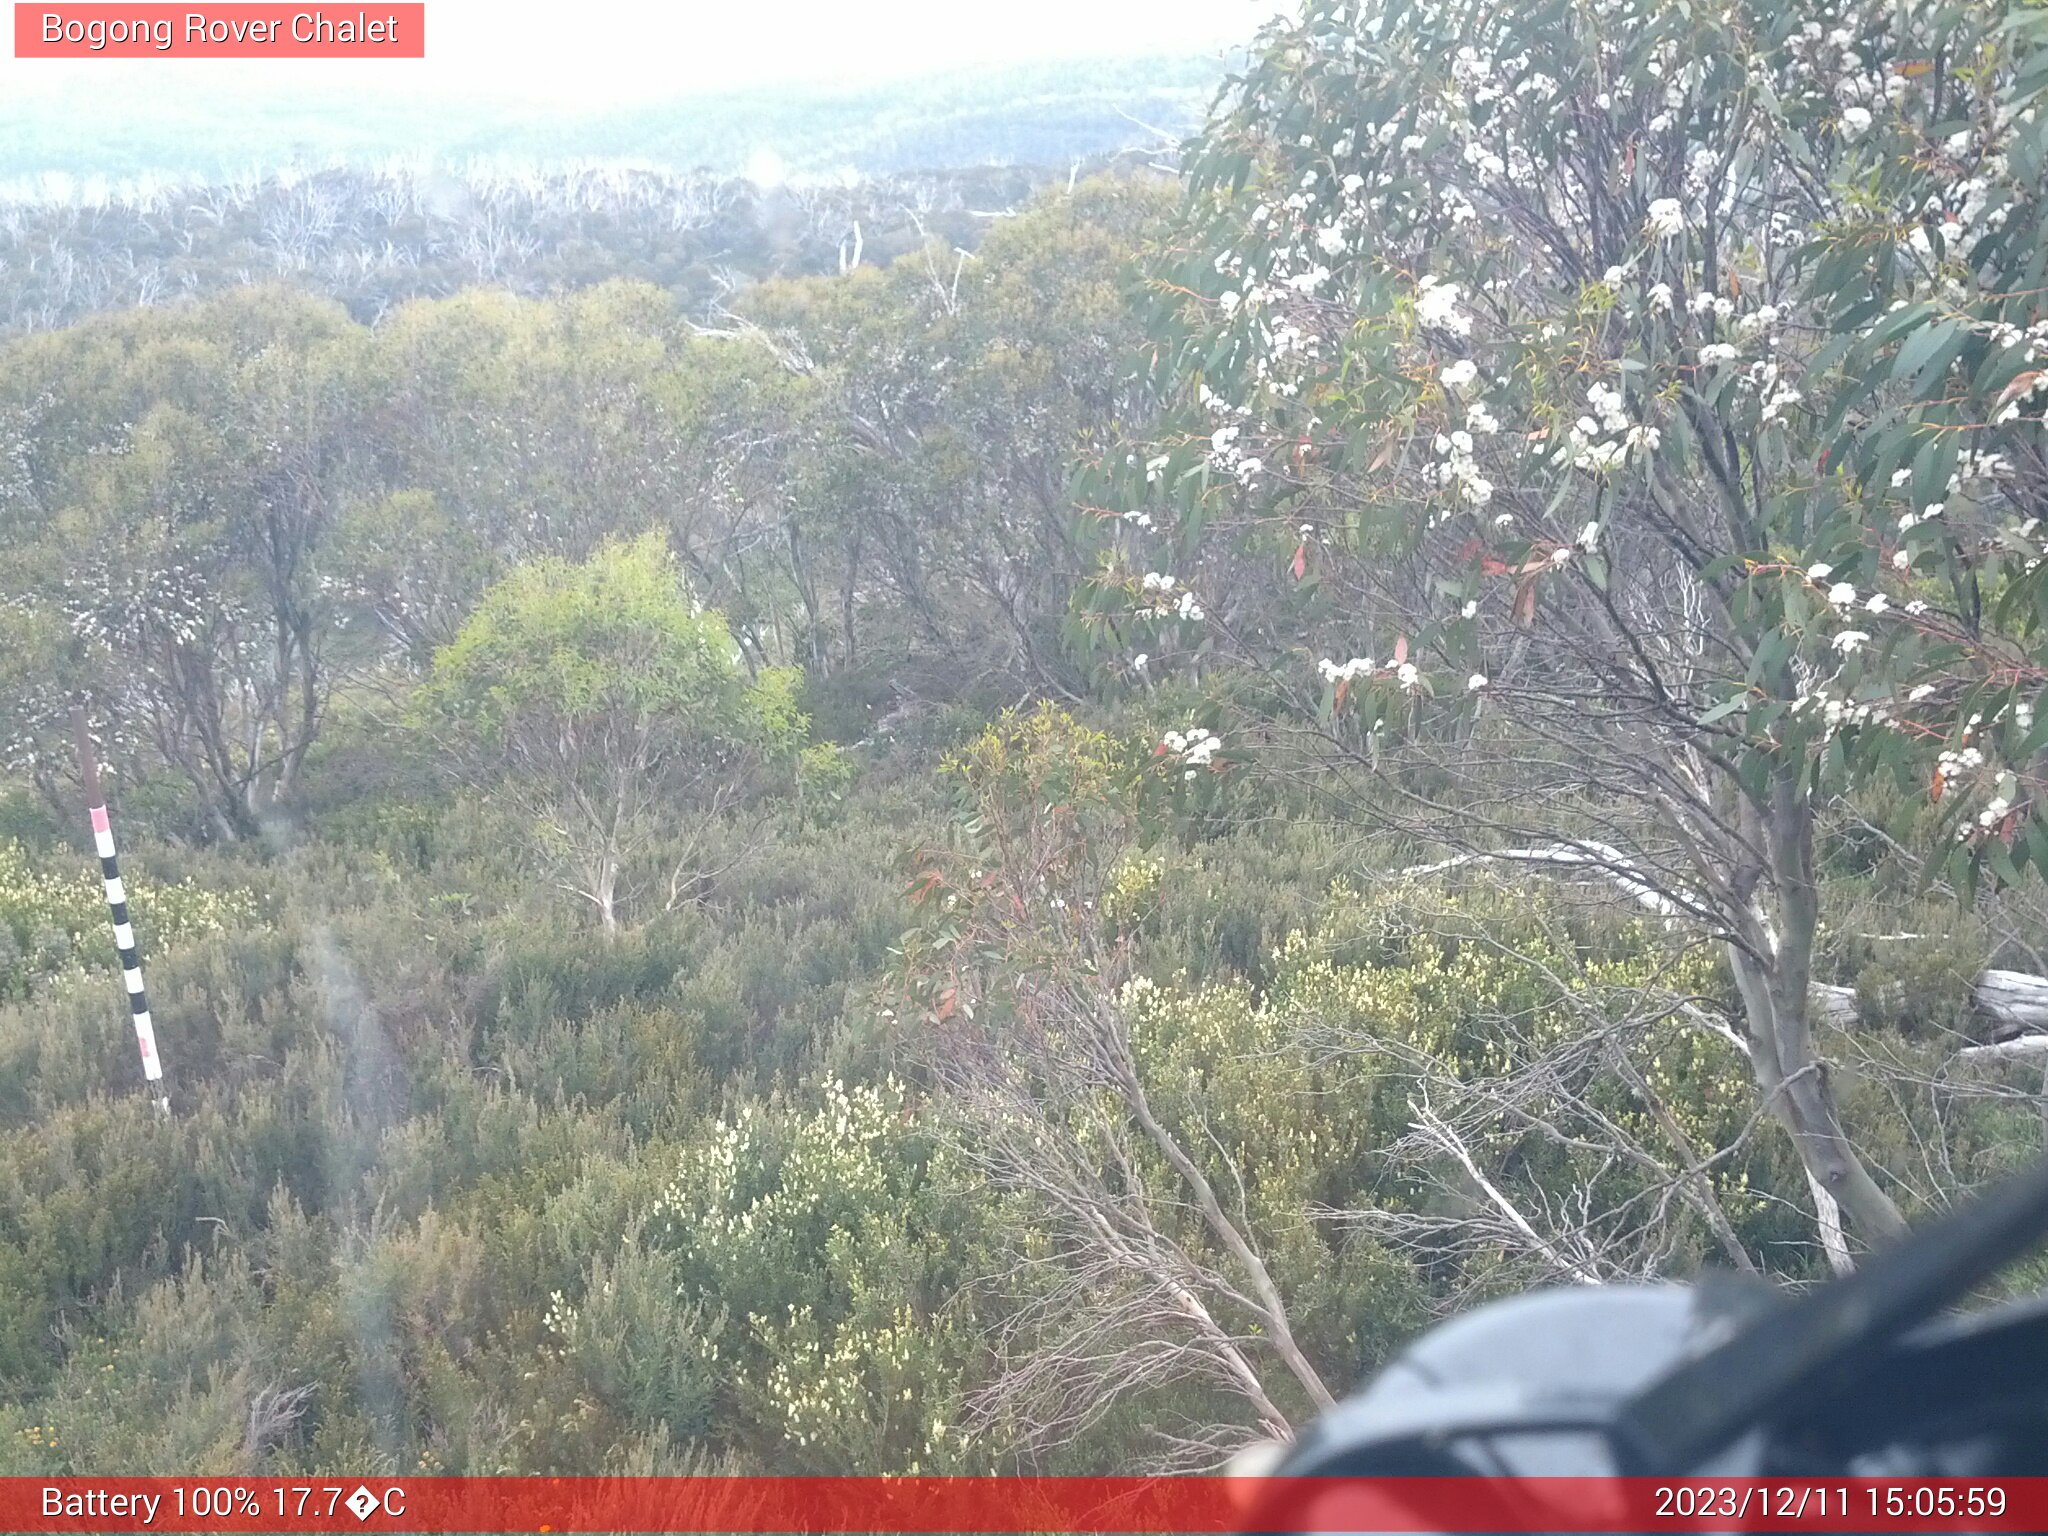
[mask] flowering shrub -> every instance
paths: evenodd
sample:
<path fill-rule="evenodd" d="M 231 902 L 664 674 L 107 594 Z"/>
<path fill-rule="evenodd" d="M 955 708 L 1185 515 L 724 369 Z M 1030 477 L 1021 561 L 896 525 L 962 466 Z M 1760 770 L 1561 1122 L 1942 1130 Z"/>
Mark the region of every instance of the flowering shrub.
<path fill-rule="evenodd" d="M 1105 921 L 1114 927 L 1132 927 L 1137 925 L 1156 904 L 1158 893 L 1166 872 L 1165 861 L 1134 852 L 1125 855 L 1112 869 L 1101 898 L 1101 911 Z"/>
<path fill-rule="evenodd" d="M 628 1245 L 610 1262 L 600 1261 L 593 1267 L 579 1302 L 572 1303 L 557 1289 L 542 1322 L 564 1359 L 576 1366 L 593 1388 L 633 1423 L 659 1423 L 679 1443 L 711 1433 L 721 1351 L 719 1322 L 706 1320 L 701 1309 L 679 1305 L 678 1267 L 672 1255 Z"/>
<path fill-rule="evenodd" d="M 959 1466 L 969 1450 L 954 1422 L 968 1350 L 958 1315 L 941 1309 L 962 1281 L 961 1245 L 971 1238 L 972 1219 L 949 1195 L 946 1162 L 927 1142 L 905 1090 L 897 1081 L 852 1086 L 828 1077 L 815 1109 L 747 1103 L 692 1147 L 648 1219 L 646 1241 L 674 1259 L 682 1304 L 734 1319 L 722 1400 L 749 1417 L 782 1469 L 940 1471 Z"/>
<path fill-rule="evenodd" d="M 1811 879 L 1819 805 L 1882 774 L 1923 787 L 1945 823 L 1941 872 L 1959 893 L 2048 861 L 2048 823 L 2034 814 L 2048 734 L 2038 630 L 2048 597 L 2037 532 L 2048 491 L 2044 163 L 2048 165 L 2048 14 L 1991 0 L 1921 5 L 1600 0 L 1579 7 L 1438 0 L 1389 7 L 1316 0 L 1274 25 L 1192 157 L 1185 224 L 1157 273 L 1153 325 L 1169 420 L 1105 452 L 1087 493 L 1150 513 L 1156 532 L 1123 530 L 1088 607 L 1147 560 L 1210 592 L 1230 572 L 1229 621 L 1195 626 L 1140 599 L 1120 620 L 1153 675 L 1219 652 L 1258 669 L 1272 708 L 1307 718 L 1321 743 L 1373 773 L 1393 746 L 1445 742 L 1428 781 L 1350 803 L 1467 849 L 1605 868 L 1617 890 L 1721 937 L 1737 974 L 1757 1090 L 1800 1147 L 1815 1187 L 1874 1239 L 1902 1231 L 1899 1207 L 1855 1152 L 1805 1025 L 1818 899 Z M 1490 761 L 1558 791 L 1505 794 Z"/>
<path fill-rule="evenodd" d="M 1657 1173 L 1616 1160 L 1610 1139 L 1615 1127 L 1677 1168 L 1692 1160 L 1690 1151 L 1741 1145 L 1750 1113 L 1736 1050 L 1725 1037 L 1688 1021 L 1668 1000 L 1724 990 L 1710 953 L 1696 948 L 1673 963 L 1651 923 L 1579 931 L 1549 904 L 1488 884 L 1457 894 L 1394 886 L 1370 895 L 1340 883 L 1321 923 L 1289 934 L 1274 954 L 1273 982 L 1261 992 L 1235 979 L 1195 987 L 1136 977 L 1120 993 L 1155 1105 L 1207 1127 L 1215 1153 L 1235 1165 L 1264 1221 L 1286 1230 L 1311 1211 L 1353 1204 L 1365 1188 L 1390 1213 L 1427 1197 L 1418 1177 L 1442 1151 L 1414 1159 L 1401 1146 L 1419 1103 L 1447 1104 L 1466 1086 L 1506 1083 L 1530 1073 L 1512 1114 L 1491 1119 L 1482 1155 L 1510 1188 L 1574 1191 L 1585 1207 L 1626 1230 L 1632 1202 L 1657 1186 Z M 1773 1152 L 1745 1149 L 1712 1175 L 1719 1200 L 1751 1242 L 1777 1231 L 1749 1183 L 1783 1178 Z M 1606 1025 L 1617 1028 L 1617 1049 L 1642 1079 L 1637 1090 L 1607 1061 L 1572 1069 L 1573 1047 Z M 1663 1239 L 1697 1251 L 1713 1240 L 1702 1228 L 1683 1222 Z M 1481 1252 L 1468 1260 L 1482 1274 L 1500 1256 Z"/>
<path fill-rule="evenodd" d="M 1693 7 L 1663 0 L 1605 0 L 1585 10 L 1432 2 L 1390 9 L 1321 0 L 1279 27 L 1195 159 L 1184 257 L 1157 311 L 1187 403 L 1186 434 L 1131 453 L 1120 469 L 1186 567 L 1231 513 L 1313 509 L 1328 538 L 1302 541 L 1293 579 L 1331 581 L 1385 521 L 1425 560 L 1440 600 L 1346 614 L 1379 630 L 1393 660 L 1322 653 L 1323 708 L 1383 709 L 1359 692 L 1460 697 L 1500 686 L 1493 607 L 1528 627 L 1546 599 L 1566 608 L 1608 592 L 1624 611 L 1678 543 L 1680 578 L 1710 606 L 1682 696 L 1685 727 L 1740 754 L 1756 780 L 1786 759 L 1819 776 L 1880 769 L 1918 777 L 1949 814 L 1958 881 L 2048 858 L 2048 827 L 2033 831 L 2034 761 L 2048 743 L 2037 700 L 2048 678 L 2026 641 L 2048 601 L 2039 549 L 2048 319 L 2039 279 L 2048 17 L 1995 3 Z M 1740 653 L 1715 666 L 1709 633 L 1726 625 Z M 1135 612 L 1175 620 L 1149 592 Z"/>
<path fill-rule="evenodd" d="M 53 860 L 34 859 L 19 843 L 0 841 L 0 999 L 24 997 L 38 985 L 58 977 L 119 968 L 108 926 L 107 901 L 91 860 L 73 857 L 70 872 L 60 872 Z M 190 880 L 165 884 L 130 878 L 125 882 L 143 954 L 204 934 L 221 932 L 255 918 L 258 903 L 249 889 L 210 890 Z"/>

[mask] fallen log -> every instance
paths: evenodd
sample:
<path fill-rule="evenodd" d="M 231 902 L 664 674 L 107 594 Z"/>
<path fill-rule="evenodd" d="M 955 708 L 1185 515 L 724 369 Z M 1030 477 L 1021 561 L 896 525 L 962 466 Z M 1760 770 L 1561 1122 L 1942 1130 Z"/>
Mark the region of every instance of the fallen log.
<path fill-rule="evenodd" d="M 1856 1024 L 1859 1013 L 1858 997 L 1855 987 L 1816 983 L 1811 990 L 1812 1000 L 1820 1021 L 1843 1028 Z"/>
<path fill-rule="evenodd" d="M 1973 1061 L 2021 1059 L 2048 1055 L 2048 1034 L 2028 1034 L 1992 1044 L 1964 1048 L 1956 1053 L 1956 1059 Z"/>
<path fill-rule="evenodd" d="M 1972 1004 L 1994 1024 L 1994 1041 L 2030 1034 L 2048 1033 L 2048 978 L 2009 970 L 1986 970 L 1980 975 L 1972 991 Z"/>
<path fill-rule="evenodd" d="M 2010 970 L 1986 969 L 1972 985 L 1970 999 L 1973 1009 L 1987 1023 L 1990 1047 L 2033 1035 L 2048 1038 L 2048 978 Z M 1855 987 L 1816 983 L 1811 994 L 1819 1019 L 1840 1028 L 1856 1024 L 1860 1011 Z"/>

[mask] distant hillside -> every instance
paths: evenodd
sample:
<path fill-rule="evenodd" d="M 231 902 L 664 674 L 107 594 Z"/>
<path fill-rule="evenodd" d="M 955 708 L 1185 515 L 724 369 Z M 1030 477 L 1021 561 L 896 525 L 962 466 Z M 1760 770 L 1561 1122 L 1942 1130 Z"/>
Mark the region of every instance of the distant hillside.
<path fill-rule="evenodd" d="M 1021 164 L 1047 165 L 1165 142 L 1194 128 L 1223 77 L 1215 57 L 1157 57 L 992 67 L 857 88 L 763 88 L 604 111 L 536 111 L 528 104 L 278 94 L 155 100 L 142 110 L 111 104 L 82 129 L 35 99 L 0 100 L 0 184 L 12 198 L 50 186 L 49 173 L 99 184 L 167 176 L 215 180 L 283 166 L 367 165 L 399 157 L 456 163 L 481 157 L 556 166 L 566 162 L 625 159 L 671 169 L 736 174 L 763 163 L 778 164 L 798 178 Z"/>
<path fill-rule="evenodd" d="M 96 188 L 60 174 L 36 179 L 52 196 L 0 201 L 0 335 L 64 326 L 99 310 L 182 301 L 250 283 L 280 282 L 337 299 L 367 323 L 402 302 L 484 284 L 527 295 L 562 293 L 618 277 L 650 282 L 671 291 L 689 314 L 714 321 L 734 295 L 766 277 L 837 272 L 858 263 L 878 266 L 934 240 L 948 249 L 974 250 L 995 221 L 1023 207 L 1039 186 L 1101 171 L 1154 176 L 1152 153 L 1129 152 L 1042 165 L 984 165 L 949 171 L 786 179 L 768 186 L 742 177 L 594 160 L 547 171 L 506 157 L 476 157 L 444 170 L 396 161 L 373 167 L 290 168 L 207 183 L 159 175 Z"/>

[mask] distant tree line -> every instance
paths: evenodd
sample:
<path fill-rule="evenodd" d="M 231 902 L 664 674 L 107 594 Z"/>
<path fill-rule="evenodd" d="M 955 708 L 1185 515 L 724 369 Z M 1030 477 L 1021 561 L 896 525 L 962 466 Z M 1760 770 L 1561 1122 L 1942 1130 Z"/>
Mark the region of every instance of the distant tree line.
<path fill-rule="evenodd" d="M 479 160 L 447 170 L 404 164 L 275 172 L 204 183 L 149 177 L 119 187 L 53 183 L 43 195 L 0 199 L 0 335 L 60 327 L 99 311 L 186 301 L 253 284 L 280 283 L 333 298 L 367 324 L 407 301 L 483 284 L 534 297 L 562 293 L 616 278 L 649 283 L 667 290 L 686 314 L 702 320 L 766 277 L 836 273 L 857 261 L 880 265 L 931 240 L 972 251 L 995 222 L 1021 209 L 1035 186 L 1107 163 L 1098 157 L 1087 162 L 809 179 L 765 189 L 736 176 L 610 163 L 550 170 Z"/>
<path fill-rule="evenodd" d="M 177 776 L 214 835 L 245 838 L 290 800 L 339 690 L 397 670 L 423 670 L 489 585 L 525 560 L 586 557 L 610 536 L 662 532 L 700 600 L 721 609 L 749 673 L 795 663 L 819 678 L 858 672 L 879 704 L 918 679 L 1011 677 L 1019 687 L 1071 687 L 1060 639 L 1069 585 L 1091 557 L 1066 492 L 1068 456 L 1096 424 L 1142 408 L 1129 383 L 1135 335 L 1121 291 L 1137 230 L 1163 206 L 1156 183 L 1102 180 L 996 225 L 977 253 L 931 238 L 887 268 L 756 286 L 706 329 L 656 285 L 615 279 L 549 302 L 478 287 L 448 300 L 413 300 L 366 326 L 337 303 L 273 284 L 187 305 L 129 310 L 12 343 L 0 370 L 12 454 L 0 492 L 0 542 L 8 553 L 9 760 L 58 796 L 66 769 L 58 733 L 71 702 L 88 699 L 117 759 Z"/>

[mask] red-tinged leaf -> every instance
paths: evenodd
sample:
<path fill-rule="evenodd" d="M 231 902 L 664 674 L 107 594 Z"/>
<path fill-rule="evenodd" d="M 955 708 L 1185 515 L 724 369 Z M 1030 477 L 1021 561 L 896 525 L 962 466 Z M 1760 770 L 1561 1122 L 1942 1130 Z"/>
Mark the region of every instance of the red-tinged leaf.
<path fill-rule="evenodd" d="M 2016 398 L 2030 391 L 2041 377 L 2041 370 L 2030 370 L 2017 375 L 2002 391 L 1996 403 L 1998 408 L 2002 408 Z"/>
<path fill-rule="evenodd" d="M 1537 587 L 1536 578 L 1532 575 L 1524 577 L 1518 584 L 1513 610 L 1513 616 L 1517 622 L 1525 626 L 1533 623 L 1536 610 Z"/>
<path fill-rule="evenodd" d="M 1937 802 L 1942 798 L 1945 781 L 1943 773 L 1937 769 L 1932 778 L 1930 790 L 1930 801 Z"/>
<path fill-rule="evenodd" d="M 1333 697 L 1333 707 L 1341 708 L 1347 694 L 1350 680 L 1348 677 L 1339 679 L 1336 684 Z"/>
<path fill-rule="evenodd" d="M 1398 666 L 1407 661 L 1408 647 L 1408 642 L 1405 635 L 1398 635 L 1396 642 L 1393 657 L 1393 665 Z"/>
<path fill-rule="evenodd" d="M 2018 820 L 2017 812 L 2009 812 L 2000 824 L 1998 834 L 1999 839 L 2005 846 L 2010 847 L 2013 843 Z"/>
<path fill-rule="evenodd" d="M 1167 754 L 1168 750 L 1166 743 L 1162 742 L 1155 747 L 1153 757 L 1156 759 Z"/>
<path fill-rule="evenodd" d="M 1294 555 L 1291 568 L 1294 579 L 1298 582 L 1305 576 L 1306 568 L 1306 548 L 1305 543 L 1298 547 Z"/>

